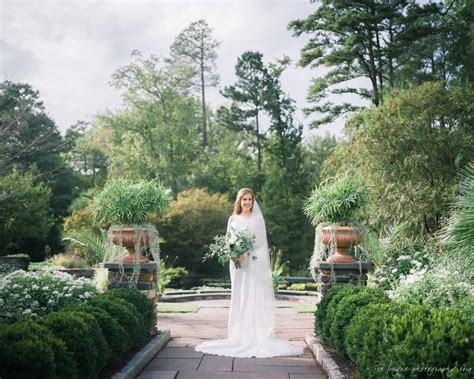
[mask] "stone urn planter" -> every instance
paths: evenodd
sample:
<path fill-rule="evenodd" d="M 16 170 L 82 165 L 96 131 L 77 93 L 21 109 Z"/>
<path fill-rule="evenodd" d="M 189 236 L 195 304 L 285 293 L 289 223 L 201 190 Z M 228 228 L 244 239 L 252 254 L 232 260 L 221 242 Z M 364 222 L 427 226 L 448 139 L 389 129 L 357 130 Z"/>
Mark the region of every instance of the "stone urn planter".
<path fill-rule="evenodd" d="M 171 190 L 165 188 L 155 180 L 148 181 L 143 179 L 132 180 L 121 178 L 108 180 L 101 193 L 94 198 L 93 213 L 94 220 L 99 223 L 113 225 L 109 227 L 108 236 L 113 252 L 106 258 L 116 262 L 127 263 L 145 263 L 149 261 L 140 253 L 145 249 L 152 255 L 155 261 L 159 262 L 159 249 L 158 234 L 155 227 L 148 223 L 151 216 L 157 216 L 167 208 L 171 199 Z M 122 257 L 123 251 L 122 246 L 128 251 L 128 256 Z"/>
<path fill-rule="evenodd" d="M 310 265 L 313 278 L 317 277 L 315 268 L 318 262 L 328 262 L 332 264 L 353 264 L 358 262 L 346 253 L 349 248 L 360 244 L 363 240 L 362 227 L 358 227 L 357 218 L 362 215 L 369 195 L 369 188 L 364 178 L 360 175 L 350 175 L 328 179 L 322 182 L 312 191 L 311 196 L 305 201 L 304 211 L 316 228 L 315 235 L 315 246 Z"/>
<path fill-rule="evenodd" d="M 148 258 L 143 256 L 140 251 L 136 252 L 136 247 L 140 247 L 147 246 L 149 243 L 148 229 L 144 228 L 140 231 L 142 232 L 137 232 L 136 228 L 128 227 L 115 227 L 111 229 L 111 239 L 112 243 L 116 245 L 125 247 L 127 249 L 128 255 L 122 258 L 122 263 L 142 263 L 149 262 Z"/>
<path fill-rule="evenodd" d="M 331 263 L 356 263 L 357 261 L 347 253 L 348 249 L 353 246 L 360 244 L 362 241 L 362 235 L 359 228 L 344 226 L 329 226 L 322 228 L 322 241 L 325 245 L 334 244 L 335 248 L 334 254 L 328 257 L 327 261 Z"/>

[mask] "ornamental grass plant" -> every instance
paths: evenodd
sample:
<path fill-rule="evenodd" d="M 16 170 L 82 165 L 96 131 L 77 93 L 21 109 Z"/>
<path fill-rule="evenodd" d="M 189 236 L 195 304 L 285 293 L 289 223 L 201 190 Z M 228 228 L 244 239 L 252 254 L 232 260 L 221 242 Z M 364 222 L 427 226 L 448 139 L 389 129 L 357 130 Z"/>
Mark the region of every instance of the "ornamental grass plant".
<path fill-rule="evenodd" d="M 368 186 L 360 175 L 355 177 L 347 178 L 328 179 L 324 181 L 316 188 L 312 192 L 310 196 L 306 201 L 303 210 L 315 227 L 321 223 L 330 224 L 347 225 L 355 221 L 360 213 L 365 207 L 369 193 Z"/>
<path fill-rule="evenodd" d="M 147 181 L 142 179 L 132 180 L 119 178 L 108 181 L 102 192 L 95 197 L 93 207 L 93 215 L 95 219 L 101 223 L 107 224 L 132 225 L 137 225 L 146 223 L 153 214 L 158 214 L 164 211 L 168 206 L 171 199 L 171 191 L 163 186 L 155 180 Z"/>
<path fill-rule="evenodd" d="M 474 256 L 473 252 L 474 248 L 474 161 L 462 172 L 459 194 L 453 202 L 451 209 L 451 213 L 446 226 L 442 234 L 446 248 L 446 252 L 444 258 L 444 262 L 439 262 L 450 269 L 455 269 L 464 280 L 474 285 Z"/>

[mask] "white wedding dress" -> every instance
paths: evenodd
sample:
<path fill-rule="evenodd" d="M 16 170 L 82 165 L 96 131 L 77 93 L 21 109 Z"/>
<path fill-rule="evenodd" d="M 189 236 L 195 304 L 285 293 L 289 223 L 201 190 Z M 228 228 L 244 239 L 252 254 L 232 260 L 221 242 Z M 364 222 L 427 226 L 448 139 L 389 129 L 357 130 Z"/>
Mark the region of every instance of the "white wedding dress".
<path fill-rule="evenodd" d="M 256 235 L 255 247 L 251 253 L 252 256 L 257 256 L 256 260 L 246 257 L 241 263 L 242 268 L 236 269 L 234 263 L 230 260 L 231 294 L 231 301 L 228 322 L 228 339 L 204 342 L 196 346 L 195 350 L 204 353 L 234 357 L 255 357 L 259 358 L 279 356 L 298 355 L 303 354 L 303 347 L 293 345 L 286 341 L 275 338 L 275 301 L 271 277 L 271 273 L 265 224 L 263 216 L 257 203 L 255 202 L 251 216 L 232 215 L 229 219 L 227 230 L 229 231 L 231 227 L 237 231 L 247 229 Z"/>

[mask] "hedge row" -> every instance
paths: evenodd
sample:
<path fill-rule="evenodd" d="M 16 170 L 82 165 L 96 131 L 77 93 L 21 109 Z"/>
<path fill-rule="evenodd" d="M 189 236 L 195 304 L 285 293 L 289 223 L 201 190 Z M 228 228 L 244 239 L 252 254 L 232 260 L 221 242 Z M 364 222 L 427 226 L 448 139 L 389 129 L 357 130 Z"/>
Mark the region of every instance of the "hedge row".
<path fill-rule="evenodd" d="M 106 293 L 97 295 L 83 305 L 67 308 L 60 311 L 51 313 L 41 318 L 18 322 L 13 324 L 0 324 L 0 378 L 97 378 L 103 368 L 121 359 L 130 349 L 140 346 L 147 338 L 156 321 L 153 302 L 135 290 L 123 289 L 113 289 Z"/>
<path fill-rule="evenodd" d="M 355 364 L 363 378 L 474 378 L 474 319 L 468 314 L 458 309 L 432 309 L 426 306 L 397 302 L 390 302 L 382 291 L 359 286 L 336 286 L 325 294 L 316 312 L 315 332 L 328 344 L 349 357 Z"/>

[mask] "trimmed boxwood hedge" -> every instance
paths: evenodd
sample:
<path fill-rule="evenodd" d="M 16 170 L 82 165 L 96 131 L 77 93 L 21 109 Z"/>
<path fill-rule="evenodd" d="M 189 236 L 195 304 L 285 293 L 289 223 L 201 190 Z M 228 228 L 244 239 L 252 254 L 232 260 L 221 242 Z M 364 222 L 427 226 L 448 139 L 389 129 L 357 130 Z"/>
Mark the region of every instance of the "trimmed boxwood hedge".
<path fill-rule="evenodd" d="M 363 377 L 368 377 L 374 374 L 374 372 L 380 364 L 376 359 L 383 354 L 386 344 L 381 335 L 382 331 L 390 329 L 392 324 L 406 311 L 407 307 L 420 307 L 403 303 L 392 302 L 385 304 L 369 304 L 358 312 L 351 321 L 346 330 L 345 339 L 345 351 L 349 358 L 355 363 L 358 370 Z M 423 308 L 419 308 L 419 312 L 423 312 Z M 379 377 L 377 375 L 372 377 Z"/>
<path fill-rule="evenodd" d="M 108 297 L 113 297 L 121 299 L 133 304 L 136 308 L 138 312 L 141 316 L 143 320 L 143 324 L 145 328 L 147 333 L 148 333 L 155 327 L 156 323 L 156 308 L 153 302 L 140 292 L 123 288 L 117 288 L 108 291 L 105 295 Z"/>
<path fill-rule="evenodd" d="M 321 337 L 324 342 L 330 344 L 331 342 L 331 327 L 336 311 L 336 305 L 344 298 L 350 295 L 358 293 L 364 290 L 364 287 L 360 286 L 352 285 L 344 285 L 340 286 L 334 287 L 329 291 L 329 297 L 328 301 L 325 306 L 324 313 L 320 317 L 322 316 L 322 326 Z"/>
<path fill-rule="evenodd" d="M 362 287 L 356 288 L 347 287 L 336 287 L 328 292 L 329 296 L 319 310 L 321 319 L 318 325 L 328 344 L 347 354 L 354 363 L 363 378 L 420 378 L 424 377 L 437 378 L 456 378 L 463 379 L 472 378 L 474 373 L 474 318 L 462 308 L 430 308 L 425 305 L 417 305 L 398 302 L 390 302 L 385 294 L 378 290 Z"/>
<path fill-rule="evenodd" d="M 73 310 L 66 310 L 59 313 L 71 314 L 75 315 L 79 317 L 85 322 L 88 329 L 88 336 L 90 336 L 91 341 L 95 346 L 97 350 L 96 371 L 99 372 L 108 364 L 111 355 L 111 351 L 106 339 L 103 331 L 99 323 L 96 318 L 93 314 L 89 314 L 85 311 L 80 309 Z"/>
<path fill-rule="evenodd" d="M 332 301 L 329 306 L 333 311 L 334 316 L 331 320 L 328 316 L 326 321 L 330 331 L 329 337 L 332 346 L 341 353 L 345 353 L 344 343 L 346 328 L 359 310 L 369 304 L 380 303 L 388 303 L 389 299 L 382 289 L 366 288 L 363 287 L 364 289 L 354 294 L 343 297 L 340 301 L 336 303 Z"/>
<path fill-rule="evenodd" d="M 78 311 L 83 311 L 94 316 L 99 324 L 102 330 L 108 346 L 110 350 L 109 362 L 113 363 L 119 361 L 121 357 L 127 350 L 126 343 L 127 345 L 127 334 L 122 326 L 120 326 L 116 319 L 112 318 L 106 311 L 96 306 L 90 305 L 84 305 L 77 307 Z"/>
<path fill-rule="evenodd" d="M 66 348 L 66 346 L 62 340 L 58 339 L 45 327 L 32 320 L 18 322 L 13 324 L 0 324 L 0 377 L 6 379 L 11 379 L 50 378 L 54 379 L 69 378 L 73 379 L 77 378 L 77 366 L 73 356 Z"/>
<path fill-rule="evenodd" d="M 152 301 L 133 289 L 120 289 L 97 295 L 86 304 L 69 307 L 57 312 L 50 313 L 42 318 L 28 320 L 8 325 L 0 324 L 0 378 L 6 378 L 79 378 L 97 378 L 104 367 L 119 360 L 133 347 L 139 346 L 149 335 L 150 330 L 155 326 L 156 318 Z"/>
<path fill-rule="evenodd" d="M 369 305 L 358 313 L 347 330 L 345 344 L 349 356 L 355 363 L 363 377 L 387 378 L 395 377 L 471 378 L 474 372 L 474 325 L 467 315 L 455 309 L 431 309 L 426 306 L 394 302 L 389 304 Z"/>
<path fill-rule="evenodd" d="M 141 324 L 141 319 L 136 310 L 134 305 L 123 300 L 108 298 L 102 295 L 99 295 L 91 300 L 88 304 L 99 307 L 107 312 L 111 317 L 115 318 L 121 327 L 125 330 L 127 338 L 126 341 L 126 347 L 127 351 L 133 347 L 141 341 L 143 336 L 141 334 L 143 327 Z"/>
<path fill-rule="evenodd" d="M 98 374 L 97 369 L 98 365 L 97 361 L 99 356 L 97 346 L 95 345 L 92 333 L 84 318 L 71 312 L 60 312 L 52 312 L 38 321 L 42 325 L 46 326 L 54 334 L 56 338 L 60 339 L 65 343 L 68 350 L 73 353 L 78 369 L 78 378 L 96 378 Z"/>
<path fill-rule="evenodd" d="M 332 299 L 338 292 L 343 290 L 345 286 L 341 285 L 335 285 L 325 293 L 320 302 L 317 306 L 315 313 L 315 321 L 314 330 L 316 334 L 322 337 L 322 333 L 324 324 L 326 318 L 327 308 L 329 304 Z"/>

